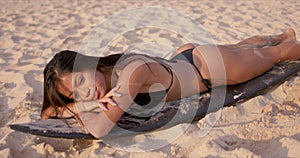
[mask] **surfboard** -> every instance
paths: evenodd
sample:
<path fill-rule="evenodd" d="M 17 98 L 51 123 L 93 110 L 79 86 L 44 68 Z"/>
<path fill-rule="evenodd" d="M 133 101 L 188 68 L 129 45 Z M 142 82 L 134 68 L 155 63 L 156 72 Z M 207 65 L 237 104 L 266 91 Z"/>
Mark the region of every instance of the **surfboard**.
<path fill-rule="evenodd" d="M 224 107 L 235 105 L 251 98 L 262 94 L 279 85 L 300 71 L 300 60 L 295 61 L 290 61 L 279 63 L 271 69 L 263 74 L 247 82 L 230 86 L 222 86 L 214 88 L 213 90 L 215 94 L 213 99 L 211 91 L 179 100 L 164 103 L 160 110 L 150 116 L 133 115 L 128 112 L 124 114 L 110 133 L 106 136 L 104 138 L 114 137 L 138 133 L 164 129 L 183 123 L 189 123 L 195 120 L 199 120 L 208 113 L 219 110 Z M 17 131 L 42 136 L 49 137 L 73 139 L 97 139 L 90 134 L 83 128 L 80 125 L 74 118 L 70 118 L 66 119 L 57 119 L 39 120 L 34 122 L 15 124 L 8 125 L 10 128 Z M 218 100 L 218 95 L 224 93 L 224 89 L 226 90 L 225 99 L 221 100 L 222 104 L 211 104 L 212 99 L 219 101 Z M 190 116 L 187 111 L 193 111 Z M 182 109 L 182 105 L 185 104 Z"/>

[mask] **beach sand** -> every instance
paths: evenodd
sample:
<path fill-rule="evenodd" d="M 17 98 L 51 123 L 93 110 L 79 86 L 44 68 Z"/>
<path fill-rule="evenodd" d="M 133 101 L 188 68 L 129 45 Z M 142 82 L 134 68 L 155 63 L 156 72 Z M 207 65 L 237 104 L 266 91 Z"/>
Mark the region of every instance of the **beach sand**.
<path fill-rule="evenodd" d="M 17 123 L 29 122 L 38 120 L 43 98 L 43 69 L 45 65 L 56 52 L 66 49 L 77 50 L 83 49 L 82 43 L 92 29 L 111 16 L 131 9 L 152 6 L 164 7 L 175 10 L 193 19 L 210 33 L 213 40 L 218 44 L 231 44 L 254 35 L 265 34 L 277 34 L 290 27 L 295 29 L 297 34 L 300 35 L 300 2 L 296 0 L 281 1 L 277 0 L 263 1 L 259 0 L 247 1 L 225 0 L 209 1 L 211 0 L 191 1 L 182 0 L 174 1 L 119 1 L 115 0 L 105 1 L 57 1 L 28 0 L 24 1 L 0 1 L 0 98 L 0 157 L 117 157 L 121 158 L 156 157 L 189 157 L 193 158 L 212 157 L 300 157 L 300 74 L 291 78 L 276 88 L 264 94 L 234 106 L 224 108 L 218 112 L 209 114 L 203 119 L 191 124 L 188 130 L 178 138 L 167 145 L 151 151 L 143 152 L 136 152 L 117 149 L 100 141 L 69 140 L 43 137 L 17 132 L 10 129 L 6 125 Z M 141 43 L 146 40 L 149 44 L 154 40 L 161 41 L 165 45 L 174 48 L 187 40 L 172 31 L 154 28 L 143 28 L 130 30 L 110 45 L 111 52 L 120 52 L 125 50 L 130 43 Z M 213 118 L 221 115 L 210 131 L 204 136 L 199 135 L 199 130 L 206 124 L 205 119 Z M 184 22 L 177 22 L 182 32 L 193 35 L 192 29 L 183 30 Z M 127 23 L 131 22 L 129 17 Z M 94 41 L 97 45 L 99 41 Z"/>

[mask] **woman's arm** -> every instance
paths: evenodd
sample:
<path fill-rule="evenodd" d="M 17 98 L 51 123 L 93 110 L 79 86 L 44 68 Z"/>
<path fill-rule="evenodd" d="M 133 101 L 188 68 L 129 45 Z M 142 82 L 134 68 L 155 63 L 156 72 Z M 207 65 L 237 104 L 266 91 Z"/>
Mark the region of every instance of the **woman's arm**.
<path fill-rule="evenodd" d="M 70 103 L 65 106 L 67 107 L 57 107 L 55 108 L 54 106 L 50 106 L 44 110 L 42 112 L 41 116 L 41 120 L 44 120 L 48 119 L 52 117 L 61 117 L 66 118 L 74 116 L 74 114 L 70 111 L 71 110 L 75 113 L 74 108 L 74 103 Z M 69 109 L 71 109 L 69 111 L 68 109 Z"/>
<path fill-rule="evenodd" d="M 41 119 L 44 120 L 48 119 L 52 117 L 67 118 L 72 117 L 81 112 L 87 112 L 89 111 L 100 112 L 103 110 L 107 110 L 107 107 L 100 103 L 99 102 L 98 100 L 94 100 L 92 101 L 87 101 L 81 102 L 69 103 L 65 106 L 61 107 L 57 107 L 57 109 L 56 109 L 52 106 L 50 106 L 43 111 L 41 115 Z M 115 102 L 111 99 L 106 99 L 106 102 L 110 102 L 112 104 Z M 113 93 L 115 94 L 111 94 L 111 96 L 116 96 L 120 95 L 117 93 Z"/>
<path fill-rule="evenodd" d="M 113 97 L 107 96 L 105 97 L 109 97 L 117 102 L 118 106 L 114 106 L 109 102 L 102 102 L 109 109 L 98 113 L 79 113 L 80 118 L 82 119 L 83 123 L 90 133 L 97 138 L 108 134 L 108 133 L 119 119 L 129 107 L 132 104 L 133 100 L 144 84 L 148 82 L 148 80 L 152 78 L 152 72 L 149 67 L 142 60 L 138 60 L 131 63 L 125 67 L 121 73 L 119 78 L 117 82 L 118 91 L 123 95 L 119 97 L 111 96 Z M 101 99 L 104 100 L 106 99 Z"/>

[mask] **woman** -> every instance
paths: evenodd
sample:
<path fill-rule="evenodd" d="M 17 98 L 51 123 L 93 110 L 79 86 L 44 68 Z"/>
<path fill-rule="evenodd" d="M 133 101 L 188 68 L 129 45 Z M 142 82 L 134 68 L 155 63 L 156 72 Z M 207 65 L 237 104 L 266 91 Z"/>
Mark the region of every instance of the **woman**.
<path fill-rule="evenodd" d="M 247 81 L 263 73 L 271 68 L 279 62 L 287 60 L 295 60 L 300 58 L 300 45 L 297 43 L 295 33 L 293 29 L 287 29 L 284 33 L 272 36 L 255 36 L 233 45 L 220 45 L 214 46 L 210 45 L 196 46 L 192 44 L 185 44 L 178 49 L 179 55 L 170 60 L 160 59 L 138 54 L 129 54 L 125 55 L 119 54 L 98 58 L 85 56 L 75 52 L 69 51 L 63 51 L 55 55 L 53 59 L 48 63 L 44 71 L 45 80 L 44 87 L 44 98 L 43 107 L 41 115 L 42 119 L 46 119 L 50 117 L 67 117 L 76 116 L 93 136 L 98 138 L 107 134 L 118 120 L 130 106 L 134 102 L 142 105 L 146 105 L 154 99 L 154 104 L 163 100 L 169 101 L 178 99 L 198 93 L 209 90 L 213 84 L 215 86 L 223 84 L 231 85 Z M 225 73 L 226 77 L 222 77 L 215 79 L 211 76 L 209 65 L 213 67 L 221 63 L 206 63 L 204 56 L 214 57 L 220 54 L 224 63 Z M 84 115 L 86 111 L 103 109 L 90 115 Z M 156 97 L 148 98 L 150 93 Z"/>

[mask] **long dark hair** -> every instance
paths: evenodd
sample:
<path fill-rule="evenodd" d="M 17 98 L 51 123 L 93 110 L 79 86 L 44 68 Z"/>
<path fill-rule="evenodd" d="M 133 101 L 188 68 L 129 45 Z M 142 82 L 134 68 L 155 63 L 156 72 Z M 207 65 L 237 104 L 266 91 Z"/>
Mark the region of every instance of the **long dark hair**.
<path fill-rule="evenodd" d="M 43 105 L 41 113 L 42 114 L 44 110 L 51 106 L 58 112 L 57 107 L 65 107 L 69 103 L 75 102 L 74 100 L 64 96 L 56 91 L 56 87 L 58 82 L 60 82 L 60 76 L 65 73 L 77 72 L 88 69 L 97 70 L 101 72 L 108 72 L 113 70 L 114 66 L 119 59 L 123 54 L 115 54 L 103 57 L 98 57 L 88 56 L 72 51 L 68 50 L 64 50 L 56 54 L 49 62 L 46 66 L 44 70 L 44 92 Z"/>

